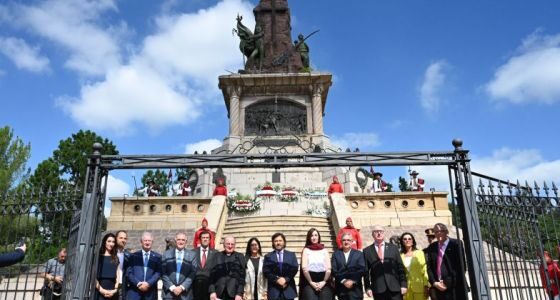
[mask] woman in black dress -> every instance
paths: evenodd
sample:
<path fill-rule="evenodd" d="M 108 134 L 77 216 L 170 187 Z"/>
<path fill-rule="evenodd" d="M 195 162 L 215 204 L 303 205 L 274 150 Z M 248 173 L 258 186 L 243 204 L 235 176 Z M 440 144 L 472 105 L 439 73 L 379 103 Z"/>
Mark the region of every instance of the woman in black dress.
<path fill-rule="evenodd" d="M 119 280 L 122 275 L 119 266 L 119 260 L 117 255 L 116 238 L 114 234 L 109 233 L 104 236 L 102 241 L 99 253 L 99 257 L 96 284 L 96 293 L 94 299 L 98 300 L 105 299 L 118 299 L 118 284 Z"/>

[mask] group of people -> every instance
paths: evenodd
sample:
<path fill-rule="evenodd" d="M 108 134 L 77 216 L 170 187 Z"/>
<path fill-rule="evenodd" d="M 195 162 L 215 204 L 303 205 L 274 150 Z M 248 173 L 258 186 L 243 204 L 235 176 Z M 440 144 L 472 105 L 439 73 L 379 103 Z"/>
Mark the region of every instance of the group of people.
<path fill-rule="evenodd" d="M 183 176 L 179 176 L 177 183 L 171 186 L 168 194 L 176 196 L 187 196 L 192 195 L 192 190 L 187 179 Z M 161 195 L 161 187 L 152 179 L 148 179 L 145 186 L 137 191 L 137 194 L 146 197 L 152 197 Z"/>
<path fill-rule="evenodd" d="M 320 232 L 315 227 L 308 230 L 304 247 L 301 252 L 301 264 L 299 264 L 295 253 L 286 249 L 288 241 L 283 233 L 272 234 L 270 241 L 272 250 L 264 256 L 261 241 L 254 236 L 247 242 L 245 253 L 237 252 L 235 238 L 227 235 L 223 240 L 223 251 L 219 252 L 212 247 L 214 236 L 205 226 L 195 233 L 194 249 L 187 249 L 187 235 L 179 231 L 175 236 L 175 246 L 160 254 L 152 250 L 153 236 L 148 232 L 143 233 L 140 242 L 141 250 L 131 253 L 125 250 L 128 235 L 123 231 L 105 234 L 101 244 L 97 270 L 95 299 L 157 299 L 158 280 L 163 282 L 162 299 L 203 300 L 268 300 L 297 298 L 306 300 L 341 299 L 363 299 L 364 293 L 376 299 L 466 299 L 465 267 L 461 242 L 448 237 L 448 228 L 439 222 L 433 229 L 436 241 L 423 251 L 416 248 L 416 241 L 411 233 L 402 233 L 400 251 L 397 246 L 385 241 L 385 232 L 383 226 L 374 226 L 372 232 L 373 244 L 360 251 L 362 240 L 349 230 L 342 232 L 340 238 L 340 247 L 331 255 L 321 240 Z M 299 287 L 296 287 L 295 277 L 299 272 Z"/>

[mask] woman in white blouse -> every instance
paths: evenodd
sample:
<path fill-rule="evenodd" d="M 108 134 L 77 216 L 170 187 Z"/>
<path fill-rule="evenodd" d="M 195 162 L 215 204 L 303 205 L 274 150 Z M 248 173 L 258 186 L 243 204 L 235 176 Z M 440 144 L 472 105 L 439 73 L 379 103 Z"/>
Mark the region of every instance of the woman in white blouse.
<path fill-rule="evenodd" d="M 320 234 L 317 229 L 311 228 L 307 234 L 305 247 L 302 252 L 301 263 L 300 290 L 299 294 L 302 300 L 330 300 L 334 299 L 334 294 L 329 283 L 331 272 L 331 267 L 329 254 L 327 250 L 321 242 Z"/>
<path fill-rule="evenodd" d="M 262 255 L 260 242 L 255 236 L 247 242 L 246 255 L 247 265 L 243 300 L 267 300 L 267 281 L 262 271 L 264 258 Z"/>

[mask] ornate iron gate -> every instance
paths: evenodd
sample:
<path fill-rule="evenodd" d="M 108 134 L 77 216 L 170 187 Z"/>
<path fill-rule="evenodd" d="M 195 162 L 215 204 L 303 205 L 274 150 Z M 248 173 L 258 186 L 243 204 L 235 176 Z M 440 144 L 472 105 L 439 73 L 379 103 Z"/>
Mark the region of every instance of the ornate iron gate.
<path fill-rule="evenodd" d="M 71 230 L 71 217 L 80 211 L 83 196 L 81 189 L 71 186 L 62 186 L 55 190 L 20 190 L 2 196 L 0 204 L 0 249 L 0 253 L 11 252 L 21 242 L 25 242 L 27 249 L 25 258 L 23 262 L 9 267 L 0 268 L 0 299 L 40 299 L 39 291 L 44 283 L 45 263 L 50 259 L 56 257 L 60 249 L 64 247 L 73 248 L 72 240 L 77 236 L 77 230 Z M 66 260 L 65 266 L 73 258 L 68 256 Z M 68 250 L 68 254 L 74 253 Z"/>
<path fill-rule="evenodd" d="M 553 299 L 552 294 L 553 286 L 558 284 L 560 271 L 544 272 L 555 268 L 554 263 L 548 265 L 544 258 L 550 257 L 552 261 L 557 260 L 560 253 L 560 215 L 558 191 L 554 183 L 549 187 L 545 182 L 541 188 L 536 182 L 531 186 L 526 182 L 523 186 L 518 182 L 514 184 L 478 174 L 479 179 L 476 191 L 476 204 L 480 221 L 486 254 L 490 286 L 494 299 Z"/>

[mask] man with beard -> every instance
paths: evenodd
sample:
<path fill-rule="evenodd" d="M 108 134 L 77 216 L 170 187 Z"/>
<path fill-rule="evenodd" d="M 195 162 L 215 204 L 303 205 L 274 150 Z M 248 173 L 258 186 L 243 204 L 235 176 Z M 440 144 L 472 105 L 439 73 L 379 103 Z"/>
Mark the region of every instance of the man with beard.
<path fill-rule="evenodd" d="M 230 236 L 224 238 L 223 246 L 224 251 L 216 254 L 215 264 L 211 272 L 211 277 L 209 289 L 210 295 L 210 300 L 222 299 L 223 300 L 242 300 L 244 292 L 246 269 L 246 261 L 244 255 L 235 251 L 235 239 Z"/>
<path fill-rule="evenodd" d="M 295 254 L 291 251 L 285 250 L 286 244 L 286 240 L 284 234 L 280 233 L 275 233 L 272 237 L 272 245 L 274 250 L 265 256 L 263 266 L 263 273 L 267 279 L 268 283 L 268 287 L 267 296 L 269 300 L 277 300 L 281 299 L 285 300 L 297 298 L 297 293 L 294 278 L 298 271 L 298 262 Z"/>
<path fill-rule="evenodd" d="M 128 264 L 128 260 L 130 256 L 130 252 L 125 249 L 127 242 L 128 236 L 127 232 L 123 230 L 116 231 L 116 238 L 117 254 L 119 261 L 119 268 L 123 275 L 121 279 L 120 285 L 121 285 L 119 293 L 119 299 L 126 299 L 126 287 L 127 283 L 125 273 L 126 275 L 126 269 Z"/>

